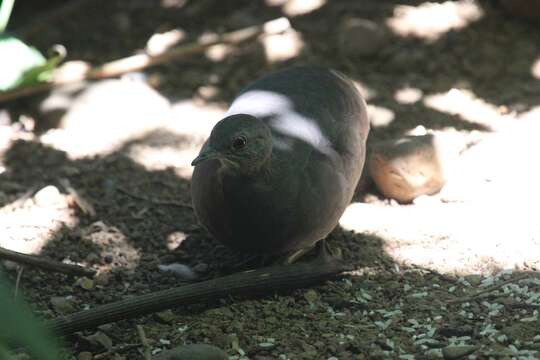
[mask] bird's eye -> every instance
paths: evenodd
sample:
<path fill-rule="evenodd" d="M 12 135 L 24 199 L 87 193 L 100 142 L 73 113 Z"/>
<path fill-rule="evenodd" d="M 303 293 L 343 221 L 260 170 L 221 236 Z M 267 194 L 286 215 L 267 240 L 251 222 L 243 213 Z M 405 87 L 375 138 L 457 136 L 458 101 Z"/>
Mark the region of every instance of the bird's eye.
<path fill-rule="evenodd" d="M 243 136 L 239 136 L 234 139 L 232 143 L 232 146 L 234 150 L 239 150 L 243 149 L 246 145 L 247 143 L 247 139 Z"/>

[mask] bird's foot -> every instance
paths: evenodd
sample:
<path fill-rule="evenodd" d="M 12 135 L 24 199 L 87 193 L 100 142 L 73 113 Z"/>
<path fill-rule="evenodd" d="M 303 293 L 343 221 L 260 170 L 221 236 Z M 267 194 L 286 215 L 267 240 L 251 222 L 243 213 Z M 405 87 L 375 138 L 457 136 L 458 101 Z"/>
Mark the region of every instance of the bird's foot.
<path fill-rule="evenodd" d="M 289 265 L 294 263 L 309 252 L 315 247 L 317 252 L 317 258 L 324 261 L 328 261 L 342 258 L 340 252 L 334 252 L 329 246 L 326 240 L 322 239 L 314 246 L 309 247 L 297 250 L 283 255 L 278 258 L 275 262 L 276 264 Z"/>
<path fill-rule="evenodd" d="M 324 261 L 328 261 L 342 258 L 341 253 L 338 248 L 336 251 L 332 251 L 326 239 L 323 239 L 317 243 L 316 246 L 318 253 L 318 258 Z"/>

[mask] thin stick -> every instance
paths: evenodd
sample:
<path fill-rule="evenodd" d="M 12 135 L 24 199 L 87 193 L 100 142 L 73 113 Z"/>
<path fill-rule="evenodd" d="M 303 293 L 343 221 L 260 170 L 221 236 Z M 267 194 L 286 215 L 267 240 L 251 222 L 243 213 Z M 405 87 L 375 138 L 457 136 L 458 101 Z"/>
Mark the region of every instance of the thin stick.
<path fill-rule="evenodd" d="M 19 271 L 18 269 L 17 276 L 14 291 L 14 299 L 16 299 L 18 295 L 18 292 L 23 271 L 24 271 L 24 266 L 20 266 Z"/>
<path fill-rule="evenodd" d="M 269 24 L 288 21 L 282 17 L 263 24 L 249 27 L 220 35 L 211 36 L 200 40 L 198 42 L 182 45 L 171 49 L 161 54 L 155 55 L 151 55 L 147 53 L 138 54 L 112 61 L 77 74 L 58 77 L 53 76 L 53 80 L 48 83 L 43 83 L 24 87 L 5 92 L 0 92 L 0 103 L 46 91 L 58 86 L 69 84 L 86 80 L 94 80 L 118 76 L 130 72 L 142 70 L 146 68 L 204 52 L 210 47 L 219 44 L 240 44 L 263 34 L 269 35 L 279 33 L 285 30 L 283 26 L 268 26 Z M 55 71 L 60 72 L 61 68 Z"/>
<path fill-rule="evenodd" d="M 447 303 L 451 304 L 455 304 L 467 302 L 475 300 L 484 295 L 499 289 L 507 285 L 512 283 L 516 283 L 527 278 L 532 277 L 537 277 L 533 274 L 527 273 L 512 279 L 509 279 L 500 283 L 491 286 L 487 288 L 477 292 L 474 294 L 468 297 L 452 300 Z"/>
<path fill-rule="evenodd" d="M 97 214 L 92 204 L 81 195 L 71 184 L 67 178 L 63 178 L 59 180 L 60 183 L 72 197 L 79 208 L 86 214 L 87 214 L 93 217 Z"/>
<path fill-rule="evenodd" d="M 0 247 L 0 259 L 10 260 L 11 261 L 36 267 L 47 271 L 58 272 L 70 275 L 93 276 L 95 275 L 95 270 L 82 267 L 77 265 L 67 264 L 50 260 L 37 256 L 25 254 Z"/>
<path fill-rule="evenodd" d="M 145 360 L 151 360 L 151 348 L 146 337 L 144 329 L 141 324 L 136 326 L 136 327 L 138 335 L 141 341 L 141 345 L 143 346 L 143 356 Z"/>
<path fill-rule="evenodd" d="M 318 261 L 282 266 L 277 266 L 234 274 L 202 282 L 146 294 L 99 306 L 93 309 L 87 310 L 57 318 L 48 324 L 48 328 L 58 335 L 65 335 L 81 330 L 95 327 L 103 324 L 136 317 L 170 308 L 196 303 L 204 303 L 213 300 L 230 296 L 262 294 L 272 294 L 278 291 L 296 289 L 312 285 L 331 278 L 342 272 L 349 270 L 349 267 L 340 262 L 333 260 L 324 262 Z"/>
<path fill-rule="evenodd" d="M 192 205 L 172 200 L 165 200 L 153 199 L 140 195 L 131 192 L 121 187 L 118 187 L 118 190 L 123 193 L 133 198 L 149 202 L 158 205 L 166 205 L 192 209 Z"/>

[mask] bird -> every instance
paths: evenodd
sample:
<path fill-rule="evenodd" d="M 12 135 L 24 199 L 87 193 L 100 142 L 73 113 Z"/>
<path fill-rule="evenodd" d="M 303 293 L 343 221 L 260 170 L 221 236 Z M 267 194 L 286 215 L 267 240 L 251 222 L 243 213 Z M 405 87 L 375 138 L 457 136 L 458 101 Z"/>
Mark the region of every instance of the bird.
<path fill-rule="evenodd" d="M 232 102 L 224 118 L 217 122 L 192 164 L 194 168 L 191 183 L 192 204 L 197 217 L 213 238 L 236 251 L 258 255 L 286 255 L 291 261 L 296 255 L 306 252 L 328 236 L 351 201 L 364 166 L 369 125 L 366 103 L 351 79 L 336 70 L 314 66 L 297 66 L 274 72 L 262 77 L 244 88 Z"/>

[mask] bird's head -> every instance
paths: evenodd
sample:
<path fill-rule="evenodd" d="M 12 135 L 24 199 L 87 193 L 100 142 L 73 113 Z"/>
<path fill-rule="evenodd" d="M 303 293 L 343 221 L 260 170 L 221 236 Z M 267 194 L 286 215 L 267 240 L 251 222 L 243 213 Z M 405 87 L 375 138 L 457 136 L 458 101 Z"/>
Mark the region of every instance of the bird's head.
<path fill-rule="evenodd" d="M 269 158 L 272 151 L 272 137 L 269 127 L 259 119 L 253 116 L 245 114 L 236 114 L 227 117 L 218 122 L 212 130 L 210 137 L 201 150 L 200 154 L 190 163 L 194 166 L 211 159 L 219 160 L 226 168 L 239 173 L 247 174 L 258 170 Z"/>

